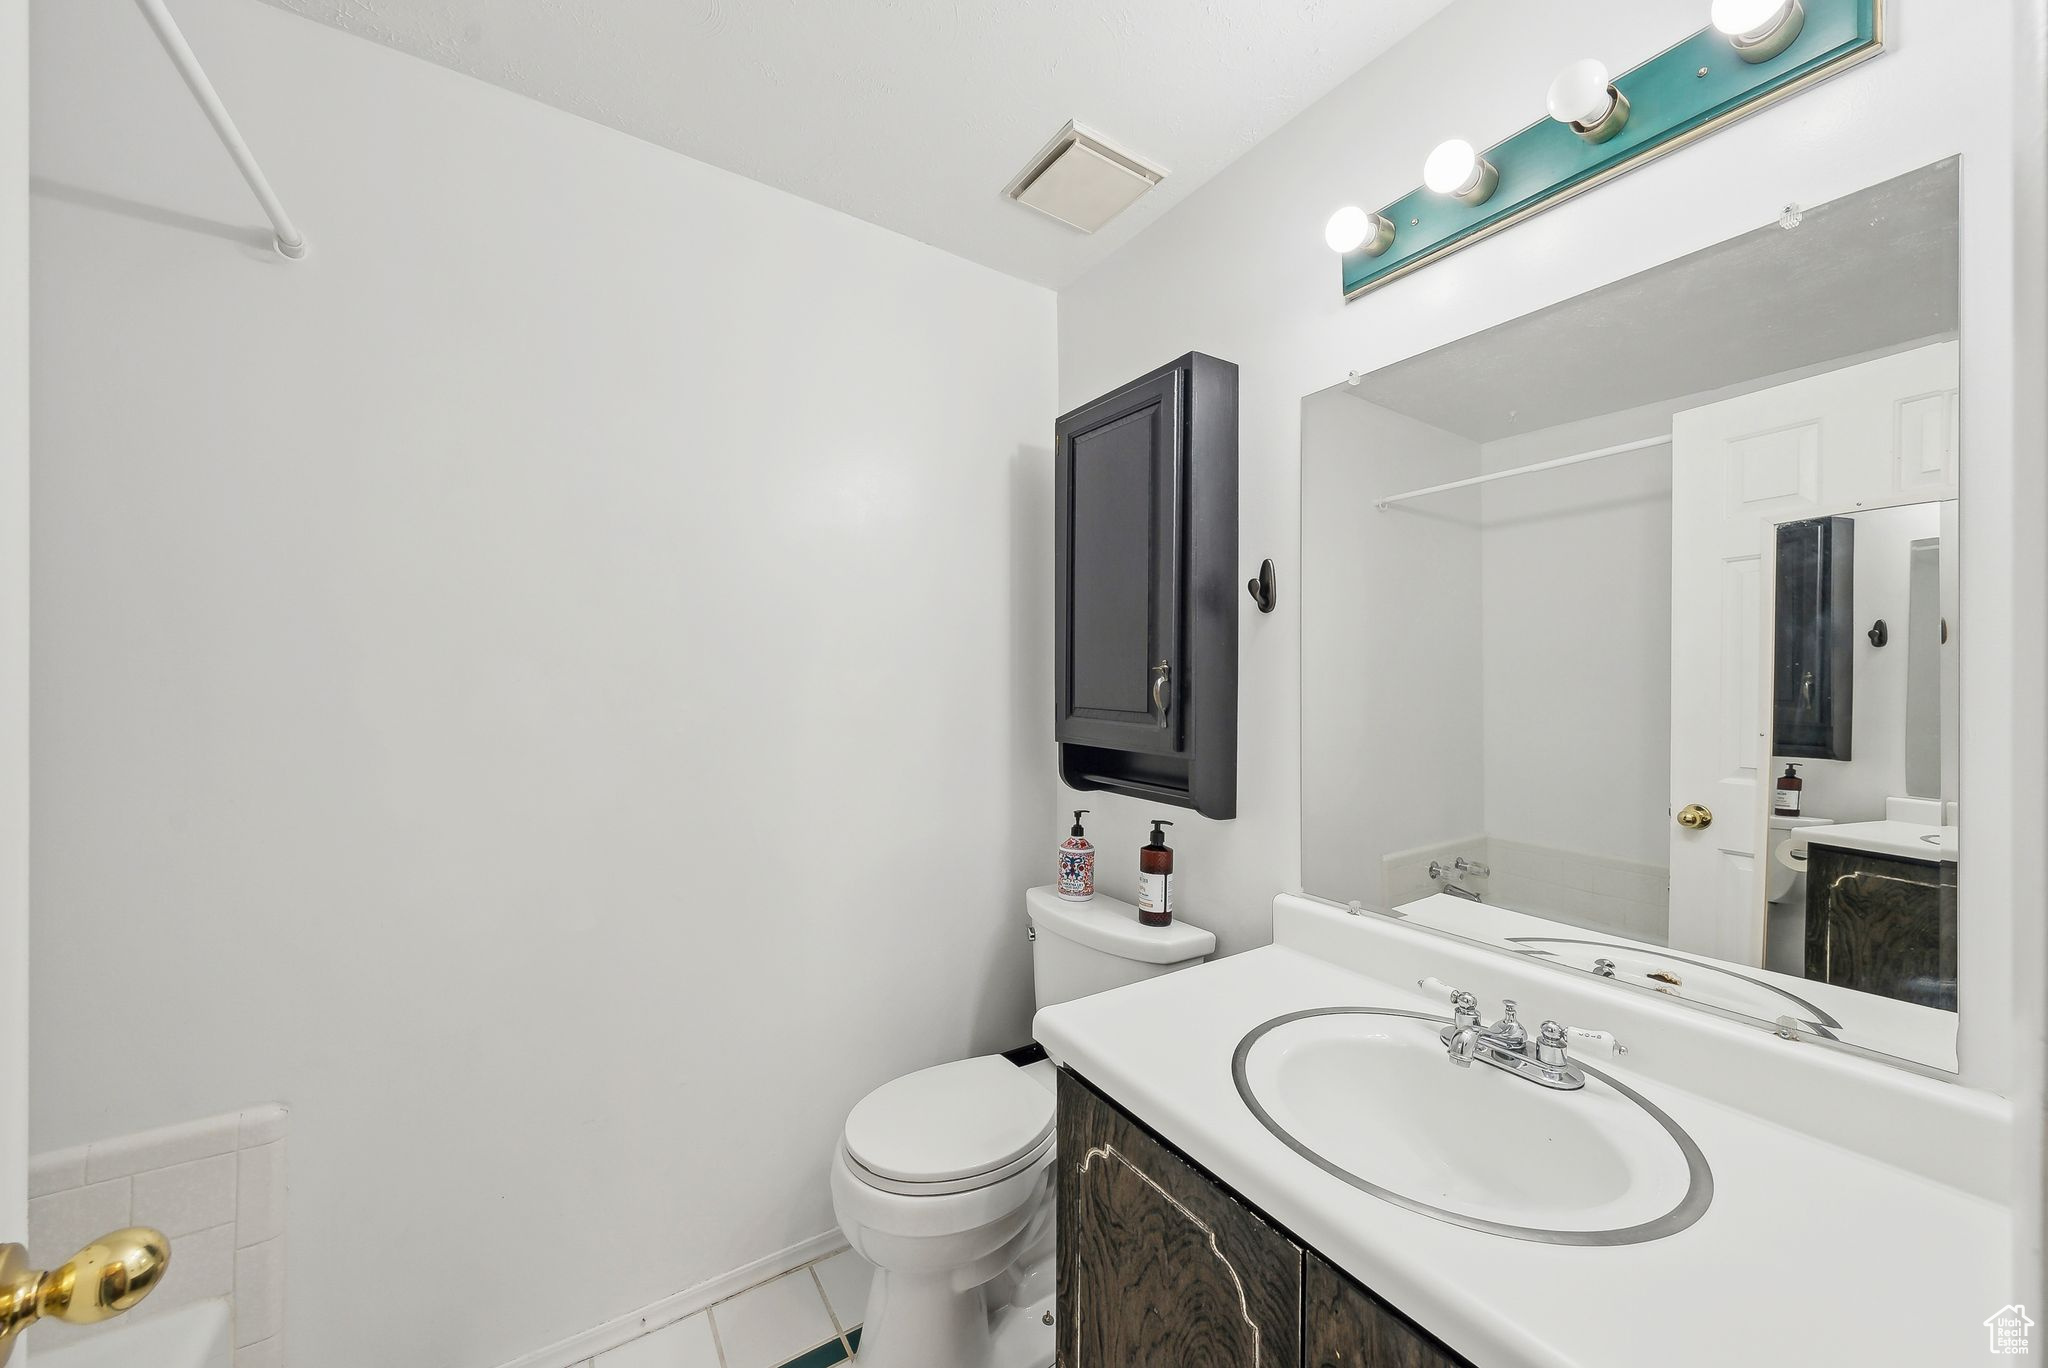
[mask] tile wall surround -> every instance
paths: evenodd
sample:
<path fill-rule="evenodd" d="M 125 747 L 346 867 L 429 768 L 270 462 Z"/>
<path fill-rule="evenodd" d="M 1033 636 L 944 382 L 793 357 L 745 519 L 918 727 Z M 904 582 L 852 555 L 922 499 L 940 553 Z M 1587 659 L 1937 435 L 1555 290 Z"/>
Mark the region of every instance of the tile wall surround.
<path fill-rule="evenodd" d="M 140 1320 L 211 1298 L 230 1298 L 234 1323 L 235 1368 L 282 1368 L 285 1363 L 285 1249 L 288 1196 L 286 1150 L 289 1113 L 283 1105 L 268 1105 L 38 1155 L 30 1163 L 28 1240 L 33 1266 L 51 1268 L 103 1233 L 137 1224 L 157 1227 L 171 1238 L 173 1257 L 163 1283 L 128 1316 Z M 49 1324 L 37 1330 L 45 1345 L 53 1349 L 96 1328 Z"/>
<path fill-rule="evenodd" d="M 1488 876 L 1461 876 L 1455 881 L 1481 896 L 1484 903 L 1660 944 L 1668 935 L 1669 872 L 1666 867 L 1548 846 L 1478 835 L 1391 854 L 1382 860 L 1382 895 L 1390 908 L 1442 890 L 1426 873 L 1432 860 L 1448 864 L 1461 854 L 1489 866 Z"/>
<path fill-rule="evenodd" d="M 1450 866 L 1460 855 L 1484 863 L 1488 861 L 1489 839 L 1482 833 L 1391 853 L 1382 858 L 1381 907 L 1390 909 L 1440 891 L 1441 885 L 1429 877 L 1428 868 L 1433 861 Z M 1461 875 L 1455 880 L 1463 887 L 1486 896 L 1485 881 Z"/>
<path fill-rule="evenodd" d="M 859 1344 L 860 1328 L 873 1268 L 844 1245 L 825 1256 L 767 1278 L 679 1318 L 662 1321 L 655 1312 L 643 1317 L 648 1328 L 592 1357 L 570 1361 L 552 1360 L 561 1368 L 824 1368 L 850 1360 Z M 537 1358 L 507 1368 L 522 1368 Z"/>

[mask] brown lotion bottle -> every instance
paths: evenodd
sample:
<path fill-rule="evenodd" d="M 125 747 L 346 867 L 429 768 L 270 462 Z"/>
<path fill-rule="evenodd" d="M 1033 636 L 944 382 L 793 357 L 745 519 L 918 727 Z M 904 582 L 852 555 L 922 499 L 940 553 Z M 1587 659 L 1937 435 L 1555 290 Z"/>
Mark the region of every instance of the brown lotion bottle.
<path fill-rule="evenodd" d="M 1776 781 L 1774 815 L 1795 817 L 1801 815 L 1803 782 L 1797 772 L 1800 766 L 1796 764 L 1788 764 L 1786 773 Z"/>
<path fill-rule="evenodd" d="M 1154 819 L 1150 842 L 1141 849 L 1139 857 L 1140 870 L 1138 903 L 1140 924 L 1153 927 L 1165 927 L 1172 921 L 1172 882 L 1173 852 L 1166 844 L 1162 828 L 1173 824 L 1169 821 Z"/>

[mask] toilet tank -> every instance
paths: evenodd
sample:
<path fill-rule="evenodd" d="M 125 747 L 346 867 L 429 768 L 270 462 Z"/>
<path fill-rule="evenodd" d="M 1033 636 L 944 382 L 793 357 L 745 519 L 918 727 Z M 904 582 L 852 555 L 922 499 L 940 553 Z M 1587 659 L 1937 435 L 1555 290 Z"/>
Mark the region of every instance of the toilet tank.
<path fill-rule="evenodd" d="M 1202 962 L 1216 950 L 1214 934 L 1178 921 L 1160 929 L 1141 925 L 1136 907 L 1100 894 L 1083 903 L 1062 901 L 1051 885 L 1029 889 L 1026 902 L 1033 938 L 1033 965 L 1036 1006 L 1040 1008 L 1145 980 Z"/>

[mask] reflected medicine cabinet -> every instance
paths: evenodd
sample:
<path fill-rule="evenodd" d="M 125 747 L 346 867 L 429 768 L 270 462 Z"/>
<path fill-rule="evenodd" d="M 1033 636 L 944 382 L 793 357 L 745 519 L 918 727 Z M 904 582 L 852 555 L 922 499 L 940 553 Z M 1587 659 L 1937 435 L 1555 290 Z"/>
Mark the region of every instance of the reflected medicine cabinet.
<path fill-rule="evenodd" d="M 1780 525 L 1777 535 L 1777 576 L 1773 756 L 1846 761 L 1851 759 L 1854 671 L 1854 520 L 1847 517 L 1830 517 Z"/>
<path fill-rule="evenodd" d="M 1238 453 L 1237 366 L 1193 352 L 1059 418 L 1056 428 L 1055 732 L 1062 780 L 1072 788 L 1121 793 L 1228 819 L 1236 813 Z"/>

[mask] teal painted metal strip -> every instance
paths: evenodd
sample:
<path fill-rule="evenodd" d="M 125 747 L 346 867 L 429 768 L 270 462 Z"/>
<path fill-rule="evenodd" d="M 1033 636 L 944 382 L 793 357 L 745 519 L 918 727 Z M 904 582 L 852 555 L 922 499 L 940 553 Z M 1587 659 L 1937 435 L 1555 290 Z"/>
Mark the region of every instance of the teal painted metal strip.
<path fill-rule="evenodd" d="M 1744 62 L 1718 32 L 1706 28 L 1612 81 L 1631 104 L 1630 120 L 1617 136 L 1604 144 L 1588 144 L 1563 124 L 1546 117 L 1481 153 L 1500 171 L 1500 185 L 1486 203 L 1475 206 L 1420 188 L 1380 210 L 1397 225 L 1394 244 L 1379 258 L 1354 251 L 1343 258 L 1342 283 L 1347 298 L 1466 244 L 1714 126 L 1882 49 L 1882 0 L 1803 0 L 1807 16 L 1800 37 L 1780 56 L 1758 65 Z"/>

